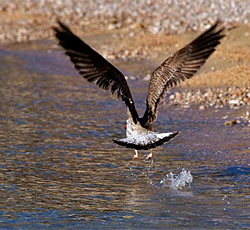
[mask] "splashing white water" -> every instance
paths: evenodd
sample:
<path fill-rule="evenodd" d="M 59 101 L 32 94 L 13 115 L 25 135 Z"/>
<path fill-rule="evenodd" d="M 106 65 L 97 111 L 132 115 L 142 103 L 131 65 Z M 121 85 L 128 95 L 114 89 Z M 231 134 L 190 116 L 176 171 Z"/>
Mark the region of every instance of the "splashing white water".
<path fill-rule="evenodd" d="M 176 190 L 181 189 L 186 186 L 190 186 L 193 180 L 193 176 L 192 176 L 190 171 L 186 171 L 185 169 L 181 169 L 183 170 L 178 174 L 176 174 L 176 175 L 171 172 L 164 177 L 160 182 L 160 184 L 169 186 L 171 188 Z"/>

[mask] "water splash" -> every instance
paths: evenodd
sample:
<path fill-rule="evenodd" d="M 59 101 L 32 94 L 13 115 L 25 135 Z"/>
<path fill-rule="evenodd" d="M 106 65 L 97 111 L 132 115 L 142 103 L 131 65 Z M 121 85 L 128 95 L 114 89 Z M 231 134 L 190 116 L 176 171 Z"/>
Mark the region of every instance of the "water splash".
<path fill-rule="evenodd" d="M 174 174 L 171 172 L 164 177 L 160 182 L 161 185 L 166 185 L 175 190 L 177 190 L 181 189 L 186 186 L 190 186 L 193 180 L 193 176 L 192 176 L 190 171 L 186 171 L 185 169 L 181 169 L 183 170 L 178 174 Z"/>

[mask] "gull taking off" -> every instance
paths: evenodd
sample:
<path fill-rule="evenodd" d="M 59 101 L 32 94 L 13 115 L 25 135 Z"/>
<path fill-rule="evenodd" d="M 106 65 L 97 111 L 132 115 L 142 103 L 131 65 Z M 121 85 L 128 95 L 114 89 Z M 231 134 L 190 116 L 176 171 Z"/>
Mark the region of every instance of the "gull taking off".
<path fill-rule="evenodd" d="M 158 67 L 152 72 L 146 100 L 146 109 L 143 116 L 139 117 L 127 82 L 123 74 L 102 56 L 77 36 L 62 22 L 58 21 L 58 26 L 54 27 L 55 35 L 58 40 L 60 45 L 65 49 L 65 53 L 70 59 L 78 71 L 87 81 L 96 83 L 101 88 L 105 90 L 110 90 L 112 94 L 116 93 L 117 97 L 124 101 L 127 109 L 128 118 L 126 124 L 126 138 L 113 140 L 116 144 L 134 149 L 135 153 L 133 159 L 138 159 L 139 157 L 137 150 L 146 150 L 154 148 L 174 138 L 179 131 L 163 133 L 159 133 L 153 130 L 153 124 L 157 117 L 157 111 L 159 103 L 164 97 L 166 93 L 171 87 L 175 86 L 180 82 L 190 78 L 197 72 L 207 59 L 215 50 L 216 46 L 220 44 L 220 40 L 224 37 L 223 32 L 224 28 L 220 26 L 220 22 L 218 21 L 190 43 L 169 57 Z M 153 158 L 152 152 L 145 158 L 148 160 Z"/>

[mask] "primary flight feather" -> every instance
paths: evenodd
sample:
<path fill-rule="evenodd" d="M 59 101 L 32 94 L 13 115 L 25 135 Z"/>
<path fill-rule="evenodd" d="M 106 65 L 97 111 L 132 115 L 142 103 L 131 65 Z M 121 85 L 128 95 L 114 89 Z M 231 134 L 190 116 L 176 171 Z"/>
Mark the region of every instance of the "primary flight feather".
<path fill-rule="evenodd" d="M 58 26 L 54 27 L 55 35 L 59 42 L 59 45 L 65 49 L 65 53 L 70 59 L 78 71 L 87 81 L 96 83 L 101 88 L 105 90 L 110 90 L 112 94 L 116 93 L 118 97 L 124 101 L 128 110 L 128 116 L 126 128 L 126 138 L 115 140 L 113 141 L 120 145 L 135 149 L 134 160 L 139 158 L 137 150 L 144 149 L 150 149 L 163 144 L 176 136 L 179 132 L 160 133 L 153 131 L 153 124 L 157 117 L 157 111 L 159 103 L 164 97 L 168 89 L 172 88 L 180 82 L 190 78 L 194 75 L 205 62 L 210 55 L 214 52 L 216 47 L 224 36 L 223 32 L 224 28 L 220 26 L 219 20 L 216 23 L 190 43 L 169 57 L 158 67 L 152 72 L 146 102 L 146 109 L 143 117 L 139 118 L 128 84 L 123 74 L 114 66 L 77 36 L 62 22 L 58 21 Z M 150 159 L 154 156 L 151 152 L 146 159 Z"/>

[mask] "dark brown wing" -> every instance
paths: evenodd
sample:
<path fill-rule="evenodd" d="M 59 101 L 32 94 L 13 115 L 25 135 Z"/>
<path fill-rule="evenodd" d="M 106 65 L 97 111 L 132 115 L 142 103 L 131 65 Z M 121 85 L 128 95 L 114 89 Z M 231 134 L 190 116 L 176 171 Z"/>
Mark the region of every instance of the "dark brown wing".
<path fill-rule="evenodd" d="M 138 115 L 135 108 L 133 99 L 129 88 L 126 80 L 123 74 L 116 68 L 104 58 L 83 41 L 78 37 L 65 25 L 62 22 L 58 21 L 58 27 L 54 27 L 55 35 L 58 40 L 60 45 L 65 49 L 66 53 L 70 58 L 75 67 L 84 78 L 90 82 L 94 82 L 101 88 L 105 90 L 110 90 L 112 94 L 117 93 L 118 98 L 121 98 L 125 102 L 127 107 L 128 107 L 134 121 L 136 123 L 138 119 Z"/>
<path fill-rule="evenodd" d="M 183 48 L 178 51 L 165 60 L 159 67 L 155 69 L 151 76 L 146 104 L 146 110 L 144 115 L 141 119 L 142 125 L 146 128 L 150 128 L 155 120 L 157 116 L 157 107 L 160 100 L 164 97 L 167 90 L 172 87 L 176 85 L 180 82 L 190 78 L 194 75 L 205 62 L 210 55 L 215 51 L 215 47 L 220 43 L 220 40 L 225 36 L 222 34 L 224 27 L 218 28 L 220 23 L 218 20 L 213 26 Z"/>

